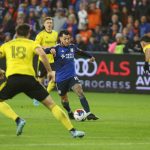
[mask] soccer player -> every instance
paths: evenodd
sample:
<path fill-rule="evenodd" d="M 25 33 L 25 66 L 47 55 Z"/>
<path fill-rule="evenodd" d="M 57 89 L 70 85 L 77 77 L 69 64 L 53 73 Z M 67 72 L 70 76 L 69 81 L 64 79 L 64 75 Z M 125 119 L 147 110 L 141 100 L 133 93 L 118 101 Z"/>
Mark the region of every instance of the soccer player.
<path fill-rule="evenodd" d="M 42 46 L 42 48 L 52 47 L 52 46 L 56 45 L 58 36 L 58 34 L 55 30 L 51 30 L 53 29 L 53 19 L 50 17 L 46 17 L 44 20 L 44 25 L 43 23 L 44 28 L 36 37 L 35 41 Z M 41 84 L 43 84 L 44 80 L 47 75 L 47 72 L 42 62 L 40 57 L 39 56 L 38 67 L 38 71 L 37 69 L 38 75 L 38 79 Z M 48 55 L 49 64 L 50 62 L 53 72 L 54 76 L 55 75 L 54 66 L 53 68 L 54 59 L 52 54 L 48 54 L 47 57 Z M 52 89 L 53 89 L 55 85 L 55 81 L 51 80 L 50 81 L 48 84 L 47 89 L 48 93 L 50 93 Z M 34 100 L 34 105 L 37 105 L 38 107 L 38 101 Z"/>
<path fill-rule="evenodd" d="M 150 57 L 150 36 L 148 35 L 146 35 L 142 37 L 140 41 L 140 43 L 142 47 L 143 51 L 145 55 L 145 61 L 144 70 L 146 74 L 149 73 L 150 73 L 149 65 Z"/>
<path fill-rule="evenodd" d="M 36 37 L 35 41 L 43 47 L 41 48 L 45 48 L 55 46 L 57 42 L 58 34 L 55 30 L 52 30 L 53 26 L 53 19 L 50 17 L 46 17 L 44 20 L 44 25 L 43 23 L 44 28 L 45 29 L 41 31 Z M 44 78 L 47 74 L 46 70 L 42 62 L 41 63 L 41 59 L 39 56 L 39 61 L 38 74 L 40 83 L 43 83 Z M 54 88 L 55 84 L 55 82 L 51 80 L 48 85 L 47 90 L 50 94 L 50 91 Z M 50 64 L 51 64 L 51 67 L 53 67 L 54 59 L 52 54 L 48 54 L 47 56 Z M 51 69 L 54 70 L 54 69 L 55 68 Z"/>
<path fill-rule="evenodd" d="M 82 137 L 86 134 L 82 131 L 75 130 L 72 124 L 69 119 L 59 106 L 55 104 L 55 103 L 49 94 L 44 88 L 35 78 L 35 72 L 33 66 L 33 58 L 35 54 L 39 55 L 47 71 L 47 74 L 49 78 L 53 78 L 53 74 L 46 55 L 41 46 L 34 41 L 28 39 L 30 31 L 30 26 L 27 24 L 23 24 L 19 26 L 16 28 L 17 38 L 6 43 L 1 46 L 0 51 L 0 56 L 6 58 L 6 63 L 7 67 L 6 72 L 6 76 L 7 80 L 5 85 L 3 87 L 0 92 L 0 101 L 4 101 L 8 99 L 12 98 L 17 94 L 22 92 L 24 93 L 31 98 L 34 98 L 38 100 L 46 107 L 51 111 L 55 118 L 59 120 L 66 128 L 70 132 L 73 137 Z M 20 129 L 23 129 L 23 125 L 22 128 Z"/>
<path fill-rule="evenodd" d="M 83 90 L 79 80 L 75 72 L 74 55 L 79 54 L 77 55 L 84 56 L 90 58 L 89 62 L 90 61 L 91 62 L 95 61 L 95 58 L 89 54 L 77 48 L 75 45 L 71 44 L 71 37 L 68 31 L 64 30 L 59 33 L 59 39 L 60 43 L 54 47 L 45 49 L 45 52 L 48 53 L 53 53 L 54 57 L 54 61 L 56 73 L 56 84 L 58 92 L 61 98 L 61 100 L 63 107 L 67 110 L 69 118 L 72 119 L 74 119 L 72 110 L 71 109 L 69 105 L 68 97 L 67 96 L 67 92 L 71 89 L 77 94 L 80 100 L 82 106 L 86 112 L 87 114 L 87 119 L 90 120 L 95 120 L 100 119 L 97 117 L 92 113 L 90 111 L 89 105 L 87 100 L 83 92 Z"/>
<path fill-rule="evenodd" d="M 23 129 L 21 129 L 23 125 L 24 127 L 25 121 L 26 120 L 21 119 L 14 111 L 8 104 L 4 102 L 0 102 L 0 112 L 6 116 L 7 117 L 11 119 L 16 122 L 17 126 L 16 134 L 19 135 L 21 134 L 22 130 Z M 4 77 L 5 71 L 0 68 L 0 80 L 3 79 L 4 79 Z M 2 88 L 4 84 L 3 83 L 0 87 L 0 90 Z"/>

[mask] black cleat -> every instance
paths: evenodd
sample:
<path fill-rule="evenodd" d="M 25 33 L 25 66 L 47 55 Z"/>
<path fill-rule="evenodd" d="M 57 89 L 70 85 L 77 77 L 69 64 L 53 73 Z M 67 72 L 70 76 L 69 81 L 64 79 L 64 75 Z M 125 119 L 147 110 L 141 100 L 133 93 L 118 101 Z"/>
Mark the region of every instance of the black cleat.
<path fill-rule="evenodd" d="M 74 117 L 74 116 L 73 112 L 69 113 L 68 114 L 69 118 L 72 120 L 76 119 Z"/>
<path fill-rule="evenodd" d="M 94 115 L 95 114 L 90 113 L 87 117 L 87 120 L 98 120 L 99 118 Z"/>

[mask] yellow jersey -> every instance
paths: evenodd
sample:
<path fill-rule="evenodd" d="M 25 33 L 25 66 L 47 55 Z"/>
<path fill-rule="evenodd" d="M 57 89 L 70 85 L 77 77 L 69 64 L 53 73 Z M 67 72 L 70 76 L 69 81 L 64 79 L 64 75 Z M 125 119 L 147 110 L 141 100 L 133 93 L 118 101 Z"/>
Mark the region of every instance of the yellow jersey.
<path fill-rule="evenodd" d="M 28 75 L 35 76 L 35 72 L 33 66 L 33 58 L 36 52 L 35 49 L 40 46 L 39 44 L 35 43 L 35 41 L 24 38 L 17 38 L 15 39 L 10 41 L 4 44 L 0 47 L 0 52 L 1 56 L 6 58 L 6 77 L 10 76 L 11 75 L 17 74 Z"/>
<path fill-rule="evenodd" d="M 144 54 L 146 50 L 146 49 L 150 49 L 150 44 L 146 45 L 143 49 Z"/>
<path fill-rule="evenodd" d="M 46 47 L 44 48 L 55 46 L 57 42 L 58 34 L 56 31 L 52 30 L 52 32 L 50 33 L 45 30 L 42 30 L 36 37 L 35 41 L 43 47 Z M 52 54 L 48 54 L 47 56 L 48 56 L 49 63 L 54 63 L 54 59 Z M 41 60 L 40 57 L 39 60 Z"/>

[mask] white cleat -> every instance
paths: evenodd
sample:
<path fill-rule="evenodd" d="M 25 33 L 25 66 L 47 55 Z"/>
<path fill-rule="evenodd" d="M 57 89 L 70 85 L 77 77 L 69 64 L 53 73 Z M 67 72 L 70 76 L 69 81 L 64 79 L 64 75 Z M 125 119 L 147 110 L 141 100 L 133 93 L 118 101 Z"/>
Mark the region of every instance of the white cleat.
<path fill-rule="evenodd" d="M 74 131 L 70 131 L 70 132 L 73 137 L 73 138 L 77 138 L 77 137 L 81 138 L 85 136 L 85 132 L 76 130 Z"/>
<path fill-rule="evenodd" d="M 40 102 L 38 100 L 34 99 L 33 100 L 33 105 L 35 106 L 39 106 L 40 104 Z"/>
<path fill-rule="evenodd" d="M 22 119 L 21 118 L 17 124 L 16 134 L 17 136 L 21 135 L 26 122 L 26 121 Z"/>

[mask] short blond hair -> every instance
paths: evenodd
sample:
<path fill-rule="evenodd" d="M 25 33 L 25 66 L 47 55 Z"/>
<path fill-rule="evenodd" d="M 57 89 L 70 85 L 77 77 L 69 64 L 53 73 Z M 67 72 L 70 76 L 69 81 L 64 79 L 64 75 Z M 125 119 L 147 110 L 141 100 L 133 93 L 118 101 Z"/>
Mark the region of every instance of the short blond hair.
<path fill-rule="evenodd" d="M 53 18 L 51 17 L 45 17 L 44 19 L 44 23 L 46 20 L 52 20 L 53 22 Z"/>

